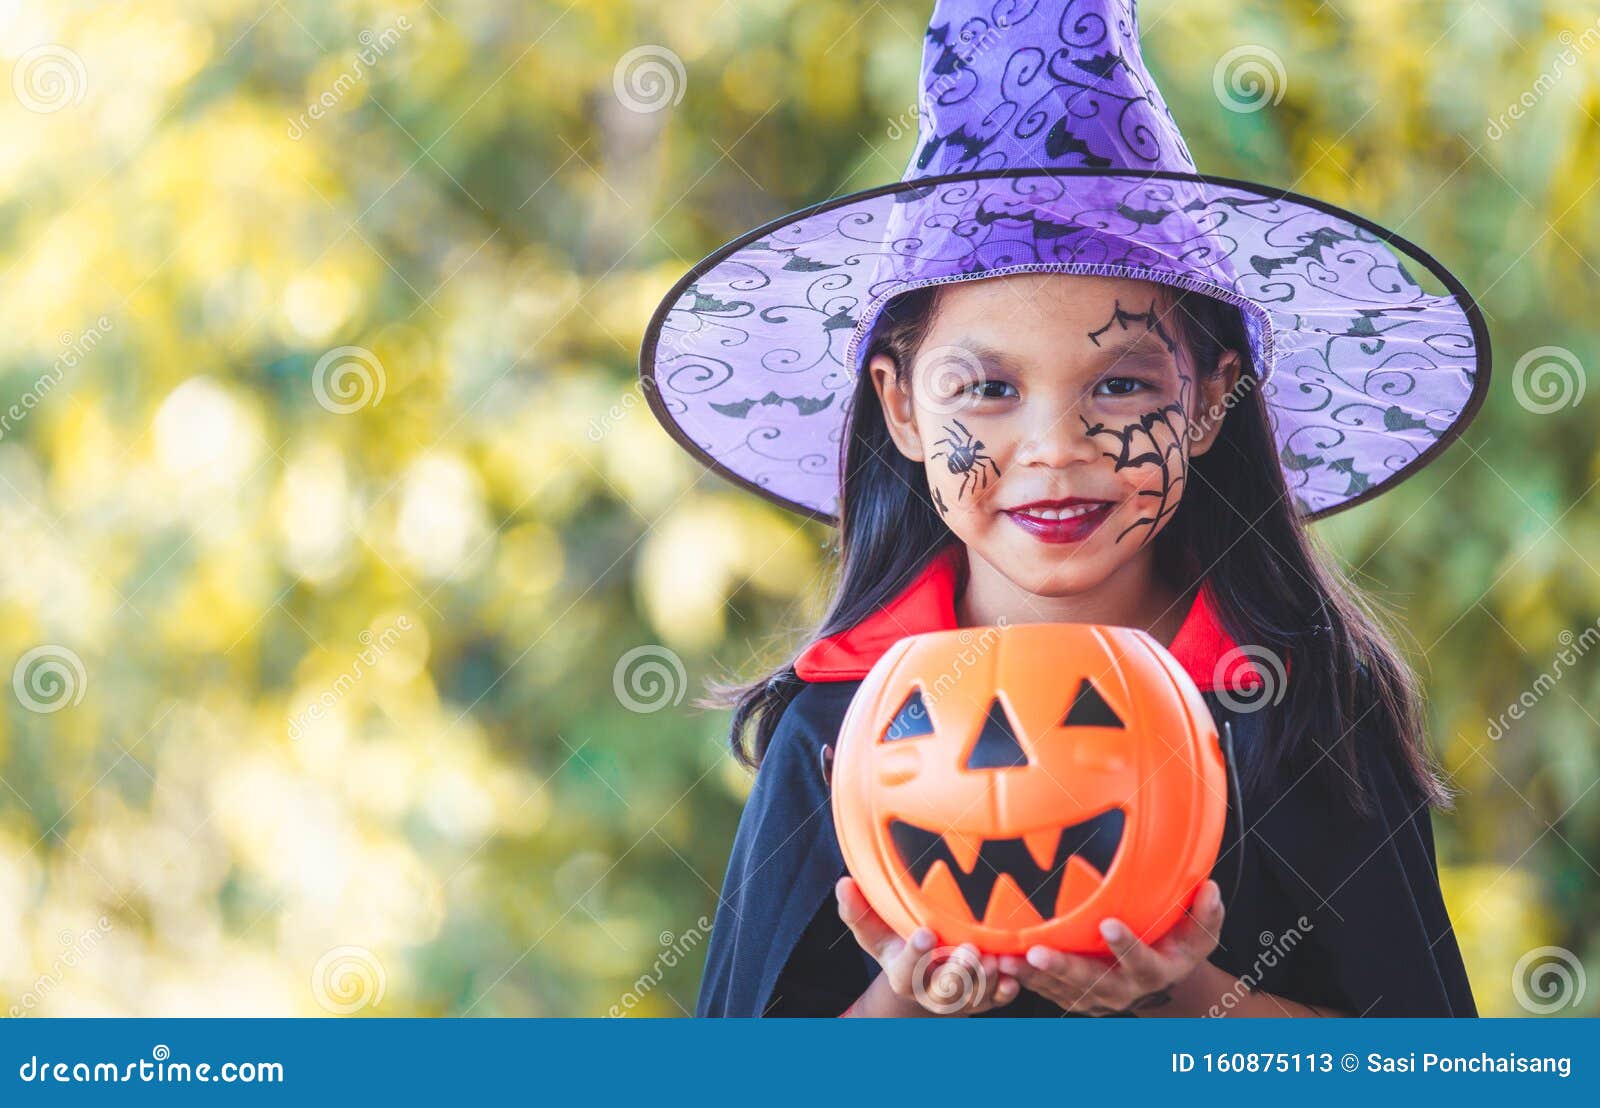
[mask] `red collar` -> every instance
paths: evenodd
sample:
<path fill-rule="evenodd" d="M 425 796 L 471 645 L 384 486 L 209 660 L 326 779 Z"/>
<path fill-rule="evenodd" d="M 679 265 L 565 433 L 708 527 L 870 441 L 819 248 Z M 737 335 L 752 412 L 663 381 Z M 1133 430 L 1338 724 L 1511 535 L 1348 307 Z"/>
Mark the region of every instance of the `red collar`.
<path fill-rule="evenodd" d="M 889 647 L 907 635 L 958 628 L 954 610 L 956 592 L 965 569 L 965 551 L 959 542 L 948 543 L 908 586 L 886 605 L 851 628 L 811 643 L 798 657 L 794 667 L 799 678 L 809 682 L 860 680 Z M 1230 692 L 1255 687 L 1262 679 L 1247 656 L 1239 656 L 1239 664 L 1220 666 L 1223 657 L 1238 647 L 1217 618 L 1208 586 L 1203 584 L 1168 650 L 1192 678 L 1202 692 L 1218 690 L 1220 676 Z"/>

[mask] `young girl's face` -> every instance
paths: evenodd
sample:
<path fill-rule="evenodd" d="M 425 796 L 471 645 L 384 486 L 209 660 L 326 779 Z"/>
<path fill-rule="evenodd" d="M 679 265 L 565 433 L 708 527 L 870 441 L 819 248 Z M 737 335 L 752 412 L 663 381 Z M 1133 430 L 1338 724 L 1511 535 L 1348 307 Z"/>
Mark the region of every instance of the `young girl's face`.
<path fill-rule="evenodd" d="M 974 552 L 1025 589 L 1042 596 L 1064 596 L 1091 590 L 1131 563 L 1150 558 L 1151 541 L 1171 519 L 1190 481 L 1190 461 L 1212 446 L 1227 391 L 1238 377 L 1238 354 L 1225 352 L 1219 373 L 1201 373 L 1191 360 L 1165 286 L 1138 280 L 1050 274 L 1025 274 L 957 283 L 941 288 L 933 318 L 903 387 L 895 383 L 892 359 L 879 355 L 869 365 L 895 442 L 905 455 L 924 463 L 934 505 L 952 531 Z"/>

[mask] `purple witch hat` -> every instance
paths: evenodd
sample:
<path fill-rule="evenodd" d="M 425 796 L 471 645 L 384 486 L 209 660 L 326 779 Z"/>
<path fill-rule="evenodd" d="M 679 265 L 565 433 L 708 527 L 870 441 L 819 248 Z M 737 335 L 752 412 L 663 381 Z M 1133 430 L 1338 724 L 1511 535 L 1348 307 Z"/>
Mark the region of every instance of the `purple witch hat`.
<path fill-rule="evenodd" d="M 848 409 L 869 334 L 888 299 L 915 287 L 1022 272 L 1058 272 L 1138 278 L 1205 293 L 1240 307 L 1288 483 L 1304 516 L 1319 517 L 1373 496 L 1419 469 L 1464 429 L 1483 400 L 1489 377 L 1489 340 L 1480 312 L 1460 282 L 1427 253 L 1366 219 L 1309 197 L 1249 182 L 1200 174 L 1141 56 L 1135 0 L 938 0 L 926 36 L 922 64 L 918 146 L 901 182 L 818 204 L 757 229 L 713 252 L 676 284 L 654 314 L 641 351 L 641 383 L 656 416 L 684 447 L 719 474 L 793 510 L 837 523 Z M 1447 293 L 1434 296 L 1419 286 L 1401 255 L 1430 272 Z"/>

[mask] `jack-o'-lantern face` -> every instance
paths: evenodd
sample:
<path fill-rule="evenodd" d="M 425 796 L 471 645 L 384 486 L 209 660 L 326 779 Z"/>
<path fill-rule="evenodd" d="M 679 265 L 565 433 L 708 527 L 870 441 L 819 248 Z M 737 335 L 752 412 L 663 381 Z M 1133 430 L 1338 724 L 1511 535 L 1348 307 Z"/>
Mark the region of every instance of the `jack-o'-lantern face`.
<path fill-rule="evenodd" d="M 1212 720 L 1192 683 L 1171 656 L 1143 631 L 1052 623 L 912 635 L 889 650 L 862 682 L 841 729 L 833 770 L 835 820 L 847 865 L 876 911 L 902 934 L 927 924 L 947 943 L 970 941 L 989 953 L 1020 953 L 1036 943 L 1069 950 L 1106 951 L 1097 924 L 1108 915 L 1122 919 L 1150 942 L 1173 925 L 1216 860 L 1226 809 L 1225 773 Z"/>

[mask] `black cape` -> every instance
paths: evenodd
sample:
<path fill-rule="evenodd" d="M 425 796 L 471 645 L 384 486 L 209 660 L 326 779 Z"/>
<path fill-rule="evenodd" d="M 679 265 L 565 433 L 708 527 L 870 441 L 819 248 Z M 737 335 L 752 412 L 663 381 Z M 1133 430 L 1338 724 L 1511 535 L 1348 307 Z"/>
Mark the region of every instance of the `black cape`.
<path fill-rule="evenodd" d="M 1386 752 L 1391 747 L 1363 734 L 1361 771 L 1376 810 L 1363 817 L 1339 795 L 1330 766 L 1268 785 L 1245 785 L 1242 805 L 1233 802 L 1216 870 L 1226 909 L 1220 944 L 1209 960 L 1260 991 L 1361 1016 L 1475 1016 L 1476 1010 L 1459 949 L 1440 893 L 1430 810 Z M 858 681 L 807 683 L 781 715 L 737 830 L 710 941 L 697 1016 L 838 1016 L 865 990 L 879 970 L 838 918 L 833 886 L 846 871 L 835 833 L 820 751 L 833 742 Z M 1204 697 L 1220 728 L 1230 723 L 1236 755 L 1247 782 L 1265 714 L 1232 712 L 1208 692 Z M 1061 1016 L 1062 1009 L 1026 989 L 1015 1001 L 984 1014 L 995 1016 Z"/>

